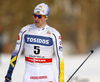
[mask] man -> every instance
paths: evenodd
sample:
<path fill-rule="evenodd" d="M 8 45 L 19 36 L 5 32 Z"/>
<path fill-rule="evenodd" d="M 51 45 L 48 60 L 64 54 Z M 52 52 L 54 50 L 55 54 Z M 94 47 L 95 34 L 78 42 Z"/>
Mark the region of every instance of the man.
<path fill-rule="evenodd" d="M 23 82 L 56 82 L 55 79 L 54 73 L 52 69 L 52 58 L 54 53 L 55 53 L 57 61 L 58 70 L 59 74 L 59 82 L 64 82 L 64 64 L 62 50 L 61 37 L 58 31 L 51 27 L 47 25 L 48 16 L 49 12 L 49 6 L 44 3 L 40 3 L 42 4 L 37 5 L 34 10 L 33 16 L 34 18 L 34 22 L 35 24 L 28 25 L 22 28 L 19 34 L 16 46 L 14 52 L 12 54 L 9 68 L 6 76 L 5 77 L 5 82 L 10 82 L 13 70 L 18 60 L 23 49 L 24 48 L 25 60 L 26 68 L 25 66 L 25 71 L 23 79 Z"/>

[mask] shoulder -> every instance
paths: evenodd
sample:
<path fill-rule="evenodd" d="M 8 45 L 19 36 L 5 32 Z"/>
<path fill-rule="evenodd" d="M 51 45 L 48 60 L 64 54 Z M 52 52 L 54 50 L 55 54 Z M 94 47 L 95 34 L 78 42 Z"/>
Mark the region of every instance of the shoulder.
<path fill-rule="evenodd" d="M 27 31 L 29 28 L 33 28 L 34 24 L 29 24 L 23 27 L 22 28 L 20 31 L 23 32 Z"/>
<path fill-rule="evenodd" d="M 52 33 L 57 36 L 60 36 L 60 32 L 54 28 L 53 27 L 53 32 Z"/>
<path fill-rule="evenodd" d="M 48 25 L 48 29 L 52 31 L 53 34 L 60 34 L 59 31 L 58 31 L 54 28 Z"/>

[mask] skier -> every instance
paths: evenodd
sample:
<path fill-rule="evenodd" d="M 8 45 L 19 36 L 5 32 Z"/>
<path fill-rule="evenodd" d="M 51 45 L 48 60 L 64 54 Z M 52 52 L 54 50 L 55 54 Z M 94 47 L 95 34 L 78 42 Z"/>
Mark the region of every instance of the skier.
<path fill-rule="evenodd" d="M 35 8 L 33 14 L 34 20 L 34 24 L 30 24 L 22 28 L 19 34 L 15 49 L 12 54 L 10 62 L 10 65 L 6 76 L 5 77 L 5 82 L 10 82 L 11 80 L 12 73 L 17 62 L 20 56 L 23 49 L 24 47 L 25 63 L 25 72 L 23 78 L 23 82 L 56 82 L 52 66 L 52 58 L 54 53 L 56 56 L 58 72 L 59 73 L 58 76 L 59 82 L 64 82 L 64 63 L 62 50 L 61 37 L 61 36 L 58 31 L 54 28 L 48 25 L 47 24 L 48 16 L 49 12 L 49 8 L 47 4 L 43 3 L 39 3 Z"/>

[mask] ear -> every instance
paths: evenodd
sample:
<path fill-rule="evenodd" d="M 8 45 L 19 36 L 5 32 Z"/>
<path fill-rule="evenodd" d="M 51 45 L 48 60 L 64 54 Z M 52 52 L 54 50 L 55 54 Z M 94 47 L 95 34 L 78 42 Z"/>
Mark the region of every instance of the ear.
<path fill-rule="evenodd" d="M 46 22 L 48 19 L 48 17 L 45 17 Z"/>

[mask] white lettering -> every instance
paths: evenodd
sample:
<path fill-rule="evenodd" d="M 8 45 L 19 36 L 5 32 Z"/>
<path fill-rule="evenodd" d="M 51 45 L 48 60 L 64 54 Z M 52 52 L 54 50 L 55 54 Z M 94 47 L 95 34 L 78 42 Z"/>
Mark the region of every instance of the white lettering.
<path fill-rule="evenodd" d="M 46 44 L 49 44 L 49 40 L 46 40 Z"/>
<path fill-rule="evenodd" d="M 33 38 L 27 37 L 27 42 L 37 42 L 38 43 L 49 44 L 49 40 L 41 39 L 37 38 Z"/>
<path fill-rule="evenodd" d="M 40 41 L 37 43 L 42 43 L 42 40 L 41 39 L 37 39 Z"/>
<path fill-rule="evenodd" d="M 33 42 L 36 42 L 36 38 L 34 38 Z"/>
<path fill-rule="evenodd" d="M 30 42 L 33 42 L 33 38 L 30 38 Z"/>
<path fill-rule="evenodd" d="M 45 39 L 43 39 L 42 42 L 44 45 L 46 43 Z"/>
<path fill-rule="evenodd" d="M 30 38 L 28 36 L 27 38 L 27 42 L 28 42 Z"/>

